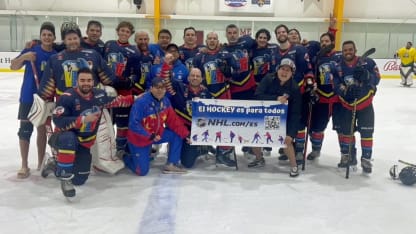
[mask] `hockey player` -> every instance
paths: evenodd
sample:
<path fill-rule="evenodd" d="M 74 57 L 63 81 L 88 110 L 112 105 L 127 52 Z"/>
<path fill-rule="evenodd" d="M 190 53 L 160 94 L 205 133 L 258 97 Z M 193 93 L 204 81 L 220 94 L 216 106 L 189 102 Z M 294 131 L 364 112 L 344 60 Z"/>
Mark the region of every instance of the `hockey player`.
<path fill-rule="evenodd" d="M 118 39 L 105 42 L 104 57 L 115 75 L 119 79 L 123 79 L 123 77 L 132 77 L 132 80 L 136 83 L 138 77 L 140 77 L 140 61 L 139 52 L 136 46 L 130 44 L 129 39 L 134 32 L 134 27 L 131 22 L 125 21 L 121 21 L 116 28 Z M 127 138 L 126 139 L 128 124 L 128 118 L 130 111 L 130 107 L 113 108 L 114 121 L 117 127 L 116 138 L 117 155 L 121 157 L 126 150 Z M 125 96 L 132 95 L 132 87 L 128 87 L 127 89 L 117 89 L 118 93 Z M 130 62 L 128 68 L 125 67 L 131 57 L 135 63 Z"/>
<path fill-rule="evenodd" d="M 76 192 L 73 185 L 83 185 L 87 180 L 90 172 L 91 160 L 90 147 L 94 144 L 101 114 L 103 108 L 109 108 L 117 106 L 130 106 L 133 102 L 133 96 L 128 96 L 108 97 L 104 90 L 94 88 L 95 84 L 92 71 L 88 68 L 81 68 L 77 73 L 77 84 L 75 88 L 71 88 L 64 92 L 58 101 L 55 109 L 53 113 L 53 120 L 56 127 L 57 140 L 55 144 L 58 153 L 56 163 L 52 160 L 48 162 L 47 168 L 52 169 L 56 168 L 55 173 L 61 180 L 61 188 L 64 196 L 70 198 L 75 196 Z"/>
<path fill-rule="evenodd" d="M 192 65 L 192 59 L 196 54 L 200 52 L 200 49 L 206 47 L 203 45 L 199 45 L 197 44 L 197 40 L 196 31 L 194 27 L 188 27 L 184 29 L 184 33 L 183 37 L 184 43 L 183 45 L 179 46 L 179 57 L 182 63 L 190 70 L 190 69 Z"/>
<path fill-rule="evenodd" d="M 124 155 L 124 160 L 125 164 L 131 171 L 137 175 L 144 176 L 148 174 L 150 161 L 150 152 L 152 144 L 169 143 L 169 149 L 167 163 L 163 169 L 163 173 L 186 173 L 186 171 L 178 166 L 179 162 L 182 145 L 182 139 L 188 138 L 189 132 L 183 123 L 175 113 L 168 98 L 164 96 L 166 92 L 165 81 L 163 78 L 157 77 L 152 80 L 152 84 L 149 90 L 136 100 L 132 108 L 129 119 L 128 136 L 128 145 L 130 154 Z"/>
<path fill-rule="evenodd" d="M 158 33 L 158 40 L 157 44 L 150 44 L 149 46 L 149 50 L 152 55 L 154 58 L 153 64 L 161 64 L 166 52 L 167 48 L 167 46 L 171 43 L 172 37 L 172 36 L 171 32 L 167 29 L 161 29 Z"/>
<path fill-rule="evenodd" d="M 379 83 L 380 79 L 380 75 L 376 63 L 371 58 L 362 59 L 356 55 L 356 47 L 354 41 L 345 41 L 342 46 L 342 59 L 338 66 L 339 75 L 339 79 L 335 79 L 335 91 L 339 96 L 342 106 L 340 113 L 341 119 L 340 119 L 341 145 L 341 160 L 337 167 L 344 167 L 357 164 L 357 160 L 355 156 L 352 152 L 355 148 L 355 140 L 354 133 L 356 129 L 361 134 L 361 166 L 364 173 L 372 173 L 372 165 L 371 161 L 372 157 L 374 122 L 374 110 L 372 102 L 374 96 L 376 92 L 376 87 Z M 352 122 L 353 114 L 356 121 Z"/>
<path fill-rule="evenodd" d="M 136 82 L 135 83 L 133 89 L 133 94 L 138 95 L 145 92 L 146 88 L 147 90 L 146 83 L 146 77 L 149 76 L 149 75 L 154 58 L 152 54 L 150 53 L 149 48 L 149 37 L 148 33 L 143 31 L 136 32 L 135 39 L 135 40 L 137 47 L 140 52 L 141 56 L 140 57 L 140 61 L 134 61 L 134 59 L 129 59 L 126 66 L 129 66 L 130 61 L 134 65 L 138 63 L 140 63 L 140 76 Z"/>
<path fill-rule="evenodd" d="M 23 50 L 18 57 L 12 60 L 10 68 L 13 70 L 17 70 L 25 66 L 25 69 L 23 81 L 20 93 L 18 118 L 20 121 L 20 125 L 18 133 L 19 139 L 19 145 L 22 162 L 21 168 L 16 175 L 20 179 L 27 178 L 30 174 L 30 169 L 28 165 L 28 156 L 30 139 L 33 131 L 33 124 L 28 119 L 29 112 L 33 103 L 33 96 L 37 91 L 39 84 L 39 77 L 41 77 L 49 57 L 57 53 L 53 48 L 54 39 L 56 39 L 55 32 L 55 28 L 53 24 L 49 22 L 44 22 L 40 28 L 40 44 L 36 45 L 31 48 Z M 45 153 L 46 145 L 46 130 L 45 125 L 37 126 L 37 140 L 38 162 L 37 169 L 40 170 Z"/>
<path fill-rule="evenodd" d="M 266 76 L 269 73 L 276 70 L 276 65 L 275 54 L 277 50 L 277 44 L 270 44 L 269 42 L 271 38 L 270 32 L 266 29 L 261 29 L 256 32 L 255 37 L 256 42 L 257 46 L 252 49 L 250 57 L 253 65 L 253 73 L 256 83 L 259 84 L 262 78 Z M 263 153 L 270 156 L 272 148 L 268 147 L 263 148 Z M 246 147 L 243 148 L 246 150 Z"/>
<path fill-rule="evenodd" d="M 93 20 L 88 21 L 86 32 L 87 36 L 88 37 L 83 37 L 81 41 L 81 47 L 85 49 L 93 49 L 103 56 L 104 54 L 104 42 L 100 39 L 102 35 L 102 25 L 99 21 Z"/>
<path fill-rule="evenodd" d="M 401 79 L 402 80 L 400 84 L 404 86 L 410 87 L 413 83 L 412 73 L 414 73 L 414 66 L 416 53 L 416 49 L 412 47 L 412 42 L 407 42 L 406 46 L 399 49 L 394 56 L 395 58 L 399 58 L 401 61 L 400 71 Z"/>
<path fill-rule="evenodd" d="M 284 150 L 289 159 L 291 168 L 289 176 L 294 177 L 299 176 L 299 172 L 295 156 L 295 152 L 293 142 L 299 128 L 298 126 L 300 122 L 301 117 L 302 99 L 300 91 L 296 81 L 293 78 L 296 68 L 294 61 L 288 58 L 283 58 L 276 72 L 277 73 L 272 73 L 263 78 L 256 90 L 255 95 L 256 99 L 261 100 L 274 100 L 283 103 L 288 102 L 288 110 L 286 132 L 286 137 L 284 140 L 286 147 Z M 265 161 L 261 153 L 261 148 L 257 147 L 253 147 L 253 151 L 257 157 L 247 166 L 252 167 L 259 167 L 264 166 Z"/>
<path fill-rule="evenodd" d="M 284 58 L 289 58 L 294 61 L 296 66 L 296 70 L 294 76 L 294 80 L 298 83 L 303 99 L 301 124 L 299 126 L 300 128 L 297 135 L 295 138 L 296 145 L 295 143 L 296 158 L 299 164 L 301 164 L 303 160 L 303 152 L 305 145 L 305 136 L 306 132 L 305 128 L 307 124 L 307 117 L 309 112 L 308 103 L 311 101 L 315 101 L 316 97 L 312 91 L 314 90 L 314 83 L 315 83 L 312 71 L 312 67 L 310 63 L 308 54 L 306 50 L 303 46 L 296 45 L 292 45 L 288 40 L 288 29 L 286 25 L 281 24 L 275 27 L 275 33 L 276 37 L 279 44 L 279 48 L 276 54 L 276 60 L 280 61 Z M 279 160 L 287 160 L 287 156 L 283 154 L 279 157 Z M 282 153 L 282 149 L 278 151 Z"/>
<path fill-rule="evenodd" d="M 98 85 L 100 82 L 105 85 L 116 85 L 119 87 L 131 87 L 132 81 L 128 79 L 121 79 L 117 80 L 101 56 L 95 50 L 83 49 L 80 46 L 81 33 L 78 26 L 73 22 L 65 22 L 61 28 L 61 36 L 66 46 L 66 49 L 54 55 L 49 59 L 42 77 L 38 94 L 43 99 L 53 101 L 54 96 L 59 97 L 65 90 L 76 86 L 77 76 L 77 71 L 81 68 L 89 68 L 93 71 L 94 84 Z"/>
<path fill-rule="evenodd" d="M 316 93 L 319 95 L 319 100 L 313 107 L 310 128 L 310 139 L 312 147 L 312 152 L 308 154 L 307 159 L 312 160 L 320 156 L 322 145 L 324 138 L 324 132 L 332 115 L 332 121 L 333 129 L 337 131 L 338 136 L 338 140 L 340 140 L 339 123 L 339 111 L 341 107 L 338 96 L 335 94 L 333 89 L 334 79 L 338 79 L 338 73 L 336 69 L 337 63 L 342 59 L 342 53 L 333 49 L 325 53 L 318 53 L 315 66 L 316 66 L 315 70 L 317 85 Z M 329 33 L 325 33 L 321 35 L 320 40 L 322 51 L 327 51 L 335 45 L 335 38 L 333 34 Z"/>
<path fill-rule="evenodd" d="M 254 40 L 249 36 L 245 36 L 239 37 L 239 30 L 237 26 L 233 24 L 231 24 L 226 27 L 226 35 L 228 43 L 229 44 L 225 44 L 221 50 L 232 54 L 236 61 L 237 60 L 239 65 L 238 69 L 233 70 L 232 75 L 230 82 L 230 88 L 232 99 L 243 100 L 248 100 L 252 99 L 256 86 L 255 80 L 253 75 L 252 66 L 249 54 L 256 44 Z"/>
<path fill-rule="evenodd" d="M 172 79 L 172 83 L 173 89 L 175 94 L 171 96 L 172 105 L 178 115 L 183 121 L 187 127 L 189 131 L 191 130 L 192 116 L 192 100 L 199 98 L 209 99 L 213 97 L 212 96 L 209 91 L 202 83 L 203 80 L 201 72 L 198 68 L 191 68 L 188 78 L 189 85 L 184 85 L 183 83 L 173 80 Z M 181 162 L 184 167 L 188 168 L 192 168 L 197 158 L 200 156 L 208 153 L 208 146 L 200 146 L 190 145 L 187 141 L 183 141 L 181 156 Z M 166 61 L 168 58 L 168 53 L 165 57 Z"/>
<path fill-rule="evenodd" d="M 238 70 L 239 66 L 233 55 L 225 50 L 219 50 L 219 45 L 218 34 L 214 32 L 209 32 L 206 37 L 206 44 L 207 50 L 197 55 L 193 60 L 193 67 L 199 68 L 201 70 L 204 81 L 204 83 L 214 98 L 219 99 L 231 99 L 230 85 L 229 85 L 232 69 Z M 226 146 L 218 146 L 216 153 L 216 164 L 223 164 L 229 167 L 236 167 L 236 162 L 230 158 L 234 151 L 232 147 Z"/>

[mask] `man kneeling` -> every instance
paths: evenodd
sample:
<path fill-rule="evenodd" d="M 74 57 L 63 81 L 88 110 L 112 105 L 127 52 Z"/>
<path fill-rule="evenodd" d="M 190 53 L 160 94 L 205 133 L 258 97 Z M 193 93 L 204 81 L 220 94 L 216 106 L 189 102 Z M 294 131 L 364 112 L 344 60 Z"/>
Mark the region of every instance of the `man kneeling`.
<path fill-rule="evenodd" d="M 142 176 L 146 176 L 149 170 L 150 158 L 150 153 L 152 144 L 169 143 L 169 149 L 167 163 L 163 169 L 163 173 L 172 174 L 181 174 L 187 172 L 179 166 L 179 162 L 182 145 L 182 140 L 188 136 L 189 132 L 174 111 L 169 100 L 165 95 L 166 91 L 166 87 L 163 78 L 157 77 L 152 80 L 152 84 L 150 90 L 136 100 L 130 112 L 129 121 L 128 134 L 127 134 L 129 154 L 125 155 L 123 159 L 126 166 L 136 174 Z"/>

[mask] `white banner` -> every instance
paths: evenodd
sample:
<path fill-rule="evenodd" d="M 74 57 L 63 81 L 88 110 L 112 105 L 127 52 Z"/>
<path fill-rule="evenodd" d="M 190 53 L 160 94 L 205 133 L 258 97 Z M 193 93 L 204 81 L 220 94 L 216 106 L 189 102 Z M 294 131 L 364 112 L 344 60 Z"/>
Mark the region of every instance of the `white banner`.
<path fill-rule="evenodd" d="M 273 1 L 271 0 L 219 0 L 219 11 L 222 12 L 246 13 L 272 13 L 274 12 Z"/>
<path fill-rule="evenodd" d="M 283 142 L 286 135 L 287 104 L 282 104 L 276 101 L 253 101 L 229 100 L 207 99 L 199 99 L 192 102 L 192 127 L 191 132 L 192 140 L 192 144 L 199 145 L 244 146 L 271 147 L 279 147 L 283 146 Z"/>

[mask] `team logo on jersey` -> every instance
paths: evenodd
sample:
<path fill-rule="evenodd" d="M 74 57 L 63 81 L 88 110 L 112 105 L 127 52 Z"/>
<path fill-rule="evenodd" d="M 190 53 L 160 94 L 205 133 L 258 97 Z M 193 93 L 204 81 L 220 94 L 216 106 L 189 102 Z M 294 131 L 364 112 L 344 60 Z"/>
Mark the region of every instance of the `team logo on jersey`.
<path fill-rule="evenodd" d="M 333 79 L 331 72 L 330 64 L 321 64 L 323 65 L 319 66 L 319 70 L 320 74 L 319 78 L 320 80 L 320 84 L 324 85 L 331 84 Z"/>
<path fill-rule="evenodd" d="M 238 8 L 238 7 L 242 7 L 246 5 L 247 4 L 247 0 L 225 0 L 224 3 L 226 6 Z"/>
<path fill-rule="evenodd" d="M 65 110 L 66 109 L 62 106 L 57 106 L 53 111 L 53 115 L 55 115 L 57 117 L 61 116 L 64 112 Z"/>

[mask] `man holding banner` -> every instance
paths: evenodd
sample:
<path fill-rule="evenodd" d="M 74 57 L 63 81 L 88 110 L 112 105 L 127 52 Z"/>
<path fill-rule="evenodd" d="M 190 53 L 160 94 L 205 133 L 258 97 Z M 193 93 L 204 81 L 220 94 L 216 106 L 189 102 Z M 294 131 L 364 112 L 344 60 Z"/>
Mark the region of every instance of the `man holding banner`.
<path fill-rule="evenodd" d="M 276 73 L 272 73 L 263 78 L 256 90 L 255 95 L 256 99 L 261 100 L 274 100 L 283 103 L 288 103 L 288 111 L 286 123 L 286 136 L 283 143 L 287 146 L 284 150 L 289 159 L 291 168 L 289 176 L 294 177 L 299 175 L 298 168 L 296 162 L 293 141 L 296 136 L 301 117 L 302 99 L 299 88 L 293 77 L 296 68 L 293 60 L 284 57 L 279 65 Z M 256 157 L 252 162 L 247 165 L 251 168 L 256 167 L 261 167 L 265 165 L 265 161 L 260 147 L 254 147 L 253 151 Z"/>

